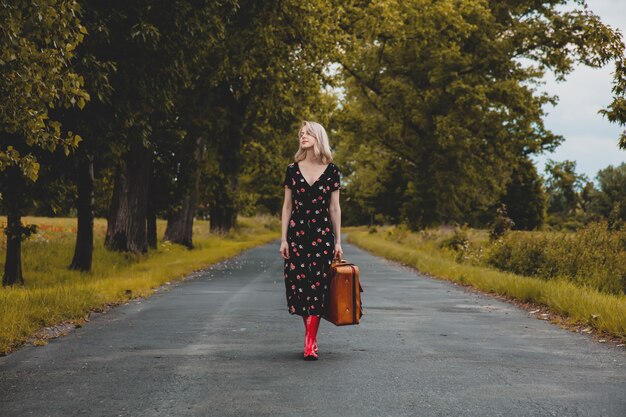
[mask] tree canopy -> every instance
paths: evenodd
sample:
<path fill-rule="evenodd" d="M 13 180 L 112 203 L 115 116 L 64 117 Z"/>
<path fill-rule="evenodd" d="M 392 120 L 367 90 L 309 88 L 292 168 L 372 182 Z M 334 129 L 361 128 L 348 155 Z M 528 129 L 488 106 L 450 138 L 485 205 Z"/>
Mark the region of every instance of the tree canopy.
<path fill-rule="evenodd" d="M 354 148 L 364 143 L 373 151 L 380 147 L 398 162 L 407 186 L 394 197 L 403 208 L 402 219 L 414 228 L 454 221 L 479 223 L 480 214 L 493 209 L 505 193 L 513 172 L 531 155 L 552 150 L 564 139 L 546 129 L 543 122 L 545 104 L 555 104 L 556 98 L 534 89 L 548 68 L 561 79 L 574 68 L 576 62 L 595 67 L 616 61 L 616 85 L 623 86 L 621 72 L 624 47 L 619 33 L 602 24 L 597 16 L 585 9 L 562 12 L 556 9 L 566 1 L 544 2 L 540 5 L 531 1 L 418 0 L 408 2 L 390 1 L 349 1 L 343 25 L 352 31 L 339 58 L 344 77 L 345 96 L 340 136 L 351 139 L 344 145 Z M 616 106 L 622 101 L 620 87 L 611 106 Z M 358 175 L 371 175 L 355 170 L 355 182 Z"/>

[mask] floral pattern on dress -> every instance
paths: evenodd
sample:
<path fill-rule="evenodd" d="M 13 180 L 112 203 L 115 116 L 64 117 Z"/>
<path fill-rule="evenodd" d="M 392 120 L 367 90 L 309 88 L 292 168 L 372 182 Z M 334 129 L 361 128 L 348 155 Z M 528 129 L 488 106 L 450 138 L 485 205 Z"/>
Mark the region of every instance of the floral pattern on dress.
<path fill-rule="evenodd" d="M 330 266 L 335 253 L 334 246 L 334 234 L 329 210 L 331 193 L 340 188 L 340 170 L 331 162 L 316 181 L 311 186 L 306 182 L 297 163 L 290 163 L 287 168 L 283 185 L 292 189 L 292 208 L 287 233 L 287 239 L 290 256 L 284 263 L 284 275 L 288 309 L 289 313 L 303 316 L 312 315 L 319 316 L 323 314 L 328 295 L 330 275 Z"/>

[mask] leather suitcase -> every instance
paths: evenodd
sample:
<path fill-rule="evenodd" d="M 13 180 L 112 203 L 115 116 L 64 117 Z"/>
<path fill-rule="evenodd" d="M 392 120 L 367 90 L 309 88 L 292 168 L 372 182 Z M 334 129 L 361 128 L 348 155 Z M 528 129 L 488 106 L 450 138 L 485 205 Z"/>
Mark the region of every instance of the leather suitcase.
<path fill-rule="evenodd" d="M 329 297 L 323 317 L 330 322 L 338 326 L 358 324 L 362 315 L 361 297 L 360 294 L 363 291 L 359 281 L 359 268 L 346 260 L 335 260 L 331 264 L 330 270 L 331 276 L 330 282 Z"/>

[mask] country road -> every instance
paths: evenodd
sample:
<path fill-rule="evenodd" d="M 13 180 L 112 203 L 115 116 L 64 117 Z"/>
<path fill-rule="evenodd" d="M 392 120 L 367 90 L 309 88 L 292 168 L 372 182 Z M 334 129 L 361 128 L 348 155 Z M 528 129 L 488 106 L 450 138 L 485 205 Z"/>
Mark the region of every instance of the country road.
<path fill-rule="evenodd" d="M 287 312 L 278 242 L 249 250 L 212 267 L 145 300 L 131 302 L 95 317 L 85 326 L 42 347 L 28 346 L 0 360 L 0 417 L 45 416 L 327 416 L 332 417 L 373 416 L 507 416 L 626 416 L 626 351 L 618 347 L 599 344 L 585 336 L 572 333 L 535 318 L 513 305 L 469 292 L 450 283 L 423 277 L 414 271 L 345 244 L 345 257 L 361 267 L 364 315 L 359 326 L 336 327 L 323 320 L 318 333 L 320 360 L 311 362 L 302 360 L 304 326 L 300 317 Z"/>

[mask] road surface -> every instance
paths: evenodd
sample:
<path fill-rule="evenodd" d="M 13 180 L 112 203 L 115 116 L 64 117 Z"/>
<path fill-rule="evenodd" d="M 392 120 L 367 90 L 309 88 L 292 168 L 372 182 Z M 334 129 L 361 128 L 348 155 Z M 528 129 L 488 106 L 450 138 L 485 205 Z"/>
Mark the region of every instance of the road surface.
<path fill-rule="evenodd" d="M 42 347 L 28 346 L 0 360 L 0 416 L 78 416 L 344 416 L 481 416 L 626 416 L 626 354 L 623 348 L 599 344 L 585 336 L 572 333 L 535 318 L 515 306 L 466 291 L 450 283 L 427 278 L 410 269 L 369 254 L 349 244 L 344 244 L 345 256 L 361 267 L 364 315 L 360 325 L 337 327 L 323 320 L 318 335 L 320 359 L 312 362 L 302 360 L 304 326 L 301 318 L 287 313 L 278 242 L 245 251 L 145 300 L 133 301 L 96 317 L 85 326 Z"/>

